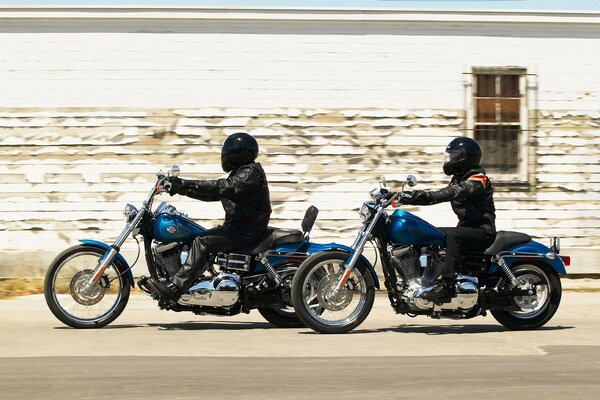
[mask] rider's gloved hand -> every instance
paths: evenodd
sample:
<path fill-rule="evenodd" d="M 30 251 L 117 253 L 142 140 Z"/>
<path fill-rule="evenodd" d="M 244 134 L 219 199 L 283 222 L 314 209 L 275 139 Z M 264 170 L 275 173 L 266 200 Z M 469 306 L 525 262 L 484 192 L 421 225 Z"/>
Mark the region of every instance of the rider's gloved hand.
<path fill-rule="evenodd" d="M 164 185 L 170 195 L 172 196 L 176 194 L 180 194 L 183 184 L 183 180 L 179 178 L 174 176 L 170 176 L 170 177 L 165 178 L 165 183 Z"/>
<path fill-rule="evenodd" d="M 404 204 L 421 205 L 428 205 L 433 204 L 433 199 L 431 193 L 425 191 L 419 190 L 411 192 L 404 192 L 402 197 L 402 201 Z"/>

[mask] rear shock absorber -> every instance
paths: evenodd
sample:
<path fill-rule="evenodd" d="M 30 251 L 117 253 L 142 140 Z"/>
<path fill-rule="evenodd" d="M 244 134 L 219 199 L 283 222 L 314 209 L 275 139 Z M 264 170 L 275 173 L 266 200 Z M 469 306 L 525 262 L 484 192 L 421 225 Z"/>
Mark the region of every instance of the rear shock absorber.
<path fill-rule="evenodd" d="M 261 262 L 264 266 L 270 278 L 278 284 L 276 285 L 281 285 L 282 281 L 281 277 L 279 275 L 274 268 L 270 263 L 267 258 L 261 252 L 260 254 L 256 256 L 257 261 Z"/>
<path fill-rule="evenodd" d="M 518 280 L 505 261 L 501 256 L 497 256 L 495 257 L 496 261 L 504 273 L 509 279 L 511 283 L 514 287 L 519 287 L 519 282 Z"/>

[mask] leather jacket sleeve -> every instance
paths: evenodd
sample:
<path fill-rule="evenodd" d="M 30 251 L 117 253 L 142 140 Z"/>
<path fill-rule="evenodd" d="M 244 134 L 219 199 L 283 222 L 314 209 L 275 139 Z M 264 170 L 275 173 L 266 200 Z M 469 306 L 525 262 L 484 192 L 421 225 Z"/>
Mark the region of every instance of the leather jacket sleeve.
<path fill-rule="evenodd" d="M 480 174 L 482 175 L 474 175 L 463 181 L 457 184 L 452 184 L 445 188 L 435 191 L 428 191 L 426 196 L 419 196 L 414 200 L 418 201 L 411 204 L 424 205 L 431 205 L 455 200 L 459 200 L 482 195 L 485 190 L 485 186 L 487 182 L 487 176 Z"/>
<path fill-rule="evenodd" d="M 440 190 L 431 192 L 432 204 L 434 204 L 456 200 L 482 195 L 485 190 L 485 183 L 478 179 L 473 179 L 469 178 L 461 183 L 444 188 Z"/>
<path fill-rule="evenodd" d="M 181 186 L 176 188 L 175 192 L 192 198 L 204 201 L 218 201 L 224 198 L 233 199 L 241 195 L 253 194 L 261 190 L 263 186 L 263 177 L 258 170 L 249 166 L 243 166 L 228 177 L 215 180 L 182 180 Z"/>

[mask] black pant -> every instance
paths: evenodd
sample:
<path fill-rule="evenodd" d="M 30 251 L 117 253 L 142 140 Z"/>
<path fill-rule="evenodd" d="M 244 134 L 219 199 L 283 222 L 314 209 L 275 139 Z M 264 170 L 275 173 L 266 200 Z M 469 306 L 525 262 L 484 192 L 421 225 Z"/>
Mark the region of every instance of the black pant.
<path fill-rule="evenodd" d="M 189 251 L 189 255 L 187 260 L 172 278 L 171 282 L 181 291 L 188 289 L 198 275 L 204 272 L 208 263 L 208 255 L 228 251 L 238 248 L 243 248 L 251 245 L 261 238 L 261 234 L 242 234 L 234 225 L 225 225 L 205 231 L 202 235 L 195 238 Z"/>
<path fill-rule="evenodd" d="M 442 273 L 442 278 L 454 278 L 455 270 L 455 266 L 459 264 L 462 256 L 467 252 L 472 251 L 483 251 L 493 244 L 496 235 L 483 229 L 464 227 L 455 227 L 451 228 L 438 228 L 446 234 L 445 238 L 446 256 L 444 271 Z"/>

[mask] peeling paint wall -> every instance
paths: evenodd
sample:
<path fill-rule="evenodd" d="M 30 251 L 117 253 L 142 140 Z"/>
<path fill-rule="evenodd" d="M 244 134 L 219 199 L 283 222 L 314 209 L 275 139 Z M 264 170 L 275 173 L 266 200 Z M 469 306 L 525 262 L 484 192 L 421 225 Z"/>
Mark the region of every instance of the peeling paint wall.
<path fill-rule="evenodd" d="M 398 187 L 408 173 L 418 175 L 420 188 L 442 187 L 448 179 L 441 173 L 442 153 L 451 138 L 462 134 L 464 119 L 460 110 L 216 109 L 173 109 L 135 110 L 95 109 L 4 110 L 0 114 L 0 210 L 3 216 L 0 226 L 0 237 L 5 255 L 0 262 L 0 276 L 16 274 L 15 266 L 29 265 L 39 274 L 55 254 L 85 237 L 112 242 L 123 227 L 121 212 L 126 202 L 139 206 L 151 188 L 157 171 L 175 163 L 181 165 L 182 177 L 214 179 L 223 176 L 220 166 L 220 146 L 228 134 L 246 130 L 258 138 L 261 148 L 260 160 L 269 177 L 273 207 L 272 226 L 298 228 L 305 209 L 313 204 L 321 210 L 313 237 L 318 240 L 351 243 L 359 226 L 357 210 L 380 177 L 385 175 L 391 187 Z M 597 227 L 600 220 L 599 167 L 600 115 L 574 112 L 542 112 L 532 143 L 537 156 L 536 183 L 530 190 L 515 192 L 499 187 L 496 197 L 499 228 L 524 231 L 542 239 L 555 234 L 563 238 L 563 246 L 585 248 L 600 246 Z M 206 227 L 218 225 L 224 215 L 220 203 L 206 203 L 177 196 L 163 195 L 163 200 L 169 201 Z M 448 203 L 411 209 L 436 225 L 455 225 L 456 221 Z M 129 240 L 124 249 L 131 258 L 135 257 L 134 243 Z"/>

